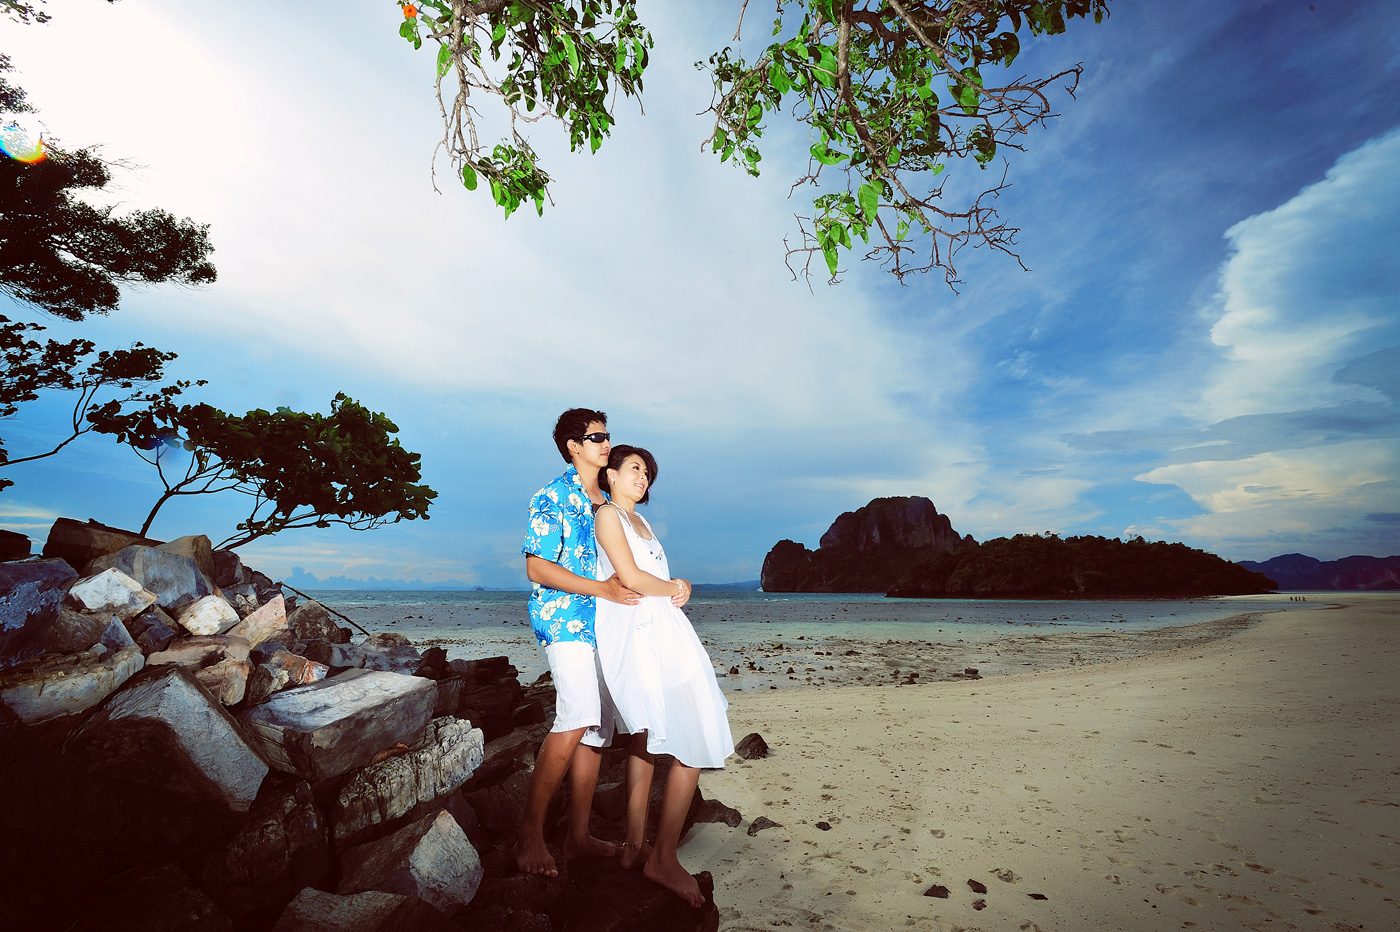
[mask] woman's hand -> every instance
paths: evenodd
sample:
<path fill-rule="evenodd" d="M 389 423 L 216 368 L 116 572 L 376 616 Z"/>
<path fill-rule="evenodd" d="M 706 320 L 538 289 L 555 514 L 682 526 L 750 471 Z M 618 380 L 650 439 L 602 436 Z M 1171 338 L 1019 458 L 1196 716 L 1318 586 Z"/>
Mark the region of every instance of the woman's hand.
<path fill-rule="evenodd" d="M 678 608 L 682 608 L 688 601 L 692 593 L 692 587 L 689 581 L 678 578 L 674 578 L 670 581 L 678 586 L 679 592 L 675 595 L 671 597 L 672 604 Z"/>

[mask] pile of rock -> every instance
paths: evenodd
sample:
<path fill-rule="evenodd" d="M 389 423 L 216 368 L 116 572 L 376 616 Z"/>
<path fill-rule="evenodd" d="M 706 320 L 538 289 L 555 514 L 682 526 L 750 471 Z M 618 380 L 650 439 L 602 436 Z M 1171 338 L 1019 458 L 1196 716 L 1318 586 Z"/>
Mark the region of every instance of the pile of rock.
<path fill-rule="evenodd" d="M 59 519 L 41 556 L 0 564 L 0 927 L 55 930 L 186 929 L 293 930 L 635 928 L 714 929 L 719 918 L 712 902 L 699 912 L 609 861 L 572 878 L 561 855 L 557 879 L 518 875 L 510 851 L 553 695 L 547 682 L 524 688 L 506 657 L 449 661 L 440 647 L 421 652 L 398 633 L 355 635 L 315 601 L 286 598 L 280 585 L 198 535 L 164 543 L 101 525 Z M 595 809 L 596 834 L 621 839 L 621 751 L 610 753 Z M 738 823 L 738 814 L 697 794 L 691 815 Z"/>

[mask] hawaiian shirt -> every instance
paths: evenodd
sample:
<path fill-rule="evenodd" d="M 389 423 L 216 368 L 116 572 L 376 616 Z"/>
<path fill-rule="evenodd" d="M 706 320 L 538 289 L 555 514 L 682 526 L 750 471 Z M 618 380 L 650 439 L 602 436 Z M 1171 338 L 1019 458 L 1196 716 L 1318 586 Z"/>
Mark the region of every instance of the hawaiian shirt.
<path fill-rule="evenodd" d="M 596 577 L 597 557 L 592 506 L 575 467 L 571 464 L 562 475 L 534 495 L 529 506 L 529 524 L 522 548 L 523 553 L 551 561 L 581 577 L 592 580 Z M 596 646 L 594 630 L 595 597 L 561 591 L 535 583 L 528 604 L 533 630 L 541 645 L 562 641 L 579 641 Z"/>

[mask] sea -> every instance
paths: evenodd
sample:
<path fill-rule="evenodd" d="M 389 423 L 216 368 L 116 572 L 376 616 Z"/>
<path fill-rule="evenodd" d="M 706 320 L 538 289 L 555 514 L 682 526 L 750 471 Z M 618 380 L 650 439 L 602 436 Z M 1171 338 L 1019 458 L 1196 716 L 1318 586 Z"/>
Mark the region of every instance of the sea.
<path fill-rule="evenodd" d="M 1237 601 L 1226 599 L 1093 601 L 1044 600 L 891 599 L 879 594 L 771 593 L 749 590 L 708 589 L 695 594 L 685 610 L 705 646 L 728 652 L 800 636 L 808 640 L 902 641 L 979 644 L 1021 635 L 1112 630 L 1123 633 L 1197 624 L 1240 614 L 1317 607 L 1317 602 L 1294 602 L 1285 594 L 1274 600 Z M 308 594 L 369 630 L 392 630 L 405 634 L 416 643 L 441 643 L 452 657 L 484 656 L 497 653 L 508 655 L 525 676 L 544 671 L 528 622 L 526 591 L 476 590 L 309 590 Z"/>

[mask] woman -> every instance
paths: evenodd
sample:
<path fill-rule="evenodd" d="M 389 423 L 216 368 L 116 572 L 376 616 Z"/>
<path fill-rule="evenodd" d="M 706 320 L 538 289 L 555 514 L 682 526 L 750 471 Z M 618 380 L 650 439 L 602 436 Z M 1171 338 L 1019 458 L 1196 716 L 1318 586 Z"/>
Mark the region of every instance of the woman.
<path fill-rule="evenodd" d="M 680 863 L 676 851 L 685 816 L 697 786 L 700 768 L 721 768 L 734 746 L 726 715 L 727 703 L 717 684 L 712 664 L 686 616 L 671 600 L 691 594 L 688 581 L 670 578 L 666 555 L 647 521 L 635 511 L 636 505 L 646 503 L 658 470 L 653 456 L 642 448 L 620 445 L 612 448 L 607 467 L 599 472 L 598 486 L 612 497 L 595 514 L 595 531 L 599 547 L 597 573 L 601 580 L 616 574 L 624 585 L 646 596 L 637 606 L 598 600 L 595 627 L 598 662 L 620 719 L 619 730 L 633 735 L 627 766 L 627 837 L 621 863 L 627 868 L 642 862 L 644 875 L 698 908 L 704 902 L 696 881 Z M 645 834 L 654 757 L 659 752 L 676 758 L 666 782 L 655 847 L 648 849 Z"/>

